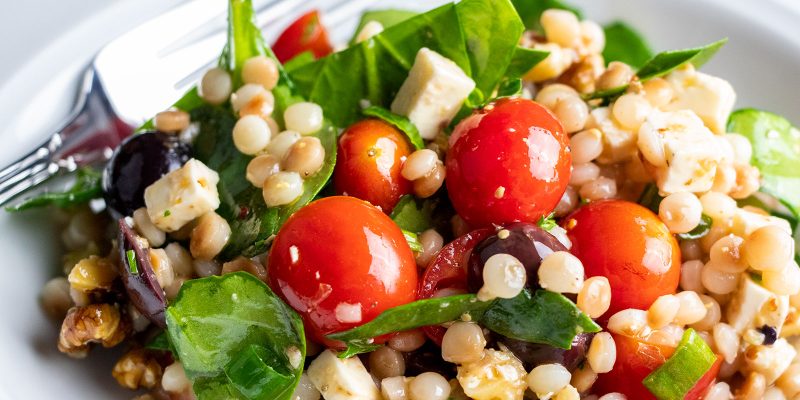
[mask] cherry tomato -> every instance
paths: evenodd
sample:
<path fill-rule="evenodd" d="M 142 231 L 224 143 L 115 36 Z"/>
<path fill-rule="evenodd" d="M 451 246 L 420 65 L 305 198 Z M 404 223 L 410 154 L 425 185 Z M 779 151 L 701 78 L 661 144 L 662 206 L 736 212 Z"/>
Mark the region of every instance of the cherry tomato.
<path fill-rule="evenodd" d="M 638 339 L 616 334 L 612 334 L 616 347 L 617 358 L 613 368 L 610 372 L 598 375 L 598 379 L 591 389 L 593 393 L 599 395 L 616 392 L 626 395 L 628 399 L 647 400 L 656 400 L 656 398 L 642 383 L 646 376 L 662 365 L 674 352 L 675 348 L 669 346 L 649 344 Z M 706 373 L 684 397 L 684 400 L 701 400 L 715 381 L 720 369 L 722 358 L 718 357 L 716 361 Z"/>
<path fill-rule="evenodd" d="M 299 210 L 287 220 L 275 238 L 269 255 L 268 272 L 270 287 L 304 318 L 306 330 L 311 338 L 332 347 L 341 347 L 341 343 L 325 339 L 328 334 L 353 328 L 371 320 L 386 309 L 415 301 L 418 279 L 415 258 L 401 231 L 391 219 L 374 206 L 353 197 L 335 196 L 318 200 Z"/>
<path fill-rule="evenodd" d="M 674 293 L 679 283 L 681 262 L 678 244 L 663 222 L 649 210 L 637 204 L 624 201 L 613 200 L 588 203 L 563 220 L 564 226 L 573 245 L 570 251 L 582 261 L 587 276 L 605 276 L 610 282 L 612 294 L 610 310 L 603 317 L 608 318 L 618 311 L 629 308 L 646 310 L 659 296 Z"/>
<path fill-rule="evenodd" d="M 280 62 L 283 63 L 306 51 L 310 51 L 318 58 L 323 57 L 331 53 L 333 49 L 330 43 L 326 29 L 321 23 L 319 18 L 319 14 L 317 10 L 312 10 L 297 19 L 288 27 L 283 32 L 272 47 L 273 51 Z"/>
<path fill-rule="evenodd" d="M 419 299 L 433 298 L 441 289 L 452 289 L 467 292 L 467 268 L 472 250 L 486 238 L 495 232 L 490 229 L 480 229 L 466 234 L 445 245 L 428 265 L 423 274 L 419 289 Z M 423 327 L 426 335 L 439 345 L 446 330 L 440 326 Z"/>
<path fill-rule="evenodd" d="M 345 130 L 339 139 L 336 165 L 334 172 L 334 186 L 337 193 L 355 197 L 365 200 L 380 208 L 387 214 L 391 212 L 401 197 L 412 192 L 412 184 L 401 175 L 403 161 L 411 154 L 412 149 L 402 132 L 384 121 L 376 119 L 367 119 L 354 124 Z"/>
<path fill-rule="evenodd" d="M 568 146 L 569 139 L 557 118 L 544 107 L 528 99 L 512 99 L 498 101 L 459 123 L 450 139 L 451 147 L 446 159 L 447 175 L 446 183 L 450 198 L 458 214 L 472 226 L 481 227 L 510 222 L 535 222 L 542 216 L 552 211 L 559 201 L 565 190 L 571 174 L 571 156 Z"/>

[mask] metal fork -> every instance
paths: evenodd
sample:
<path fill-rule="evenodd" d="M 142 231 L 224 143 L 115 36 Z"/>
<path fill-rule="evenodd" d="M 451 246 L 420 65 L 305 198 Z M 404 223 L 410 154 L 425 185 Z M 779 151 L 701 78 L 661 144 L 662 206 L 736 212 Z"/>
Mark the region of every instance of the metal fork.
<path fill-rule="evenodd" d="M 85 72 L 76 105 L 61 127 L 37 148 L 0 171 L 0 205 L 6 205 L 22 193 L 57 176 L 74 171 L 81 166 L 101 164 L 108 160 L 114 148 L 138 126 L 156 113 L 170 106 L 197 81 L 202 72 L 214 64 L 225 43 L 227 0 L 193 0 L 147 22 L 119 37 L 102 48 Z M 272 38 L 309 4 L 304 0 L 254 0 L 258 21 L 268 21 L 264 34 Z M 379 0 L 326 0 L 317 3 L 325 14 L 325 21 L 331 26 L 337 26 L 349 19 L 351 23 L 365 7 Z M 49 185 L 45 184 L 37 189 L 46 190 Z"/>

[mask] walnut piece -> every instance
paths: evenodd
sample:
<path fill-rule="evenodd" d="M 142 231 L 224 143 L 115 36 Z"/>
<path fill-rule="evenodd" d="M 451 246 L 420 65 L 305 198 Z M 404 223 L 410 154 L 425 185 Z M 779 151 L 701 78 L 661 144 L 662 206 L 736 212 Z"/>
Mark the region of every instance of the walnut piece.
<path fill-rule="evenodd" d="M 121 386 L 134 390 L 141 388 L 151 389 L 159 385 L 162 375 L 162 366 L 157 362 L 152 353 L 142 348 L 136 348 L 124 354 L 116 363 L 112 371 L 113 376 Z"/>
<path fill-rule="evenodd" d="M 85 356 L 91 343 L 99 343 L 108 348 L 115 346 L 124 340 L 130 330 L 130 323 L 121 314 L 117 306 L 108 304 L 93 304 L 85 306 L 70 308 L 62 324 L 58 343 L 58 347 L 60 351 L 74 357 L 81 358 Z"/>

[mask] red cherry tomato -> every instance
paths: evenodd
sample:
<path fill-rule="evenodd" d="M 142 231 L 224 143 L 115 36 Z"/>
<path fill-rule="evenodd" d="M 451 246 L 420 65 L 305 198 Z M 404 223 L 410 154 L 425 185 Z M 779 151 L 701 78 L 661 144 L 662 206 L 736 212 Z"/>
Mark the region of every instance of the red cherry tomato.
<path fill-rule="evenodd" d="M 270 287 L 303 317 L 307 333 L 314 339 L 331 347 L 340 347 L 341 343 L 325 339 L 325 335 L 353 328 L 371 320 L 386 309 L 415 301 L 418 279 L 415 258 L 401 231 L 391 219 L 372 205 L 352 197 L 335 196 L 318 200 L 299 210 L 285 222 L 274 241 L 269 255 L 268 274 Z"/>
<path fill-rule="evenodd" d="M 610 310 L 603 317 L 608 318 L 618 311 L 629 308 L 646 310 L 659 296 L 674 293 L 678 285 L 680 277 L 680 253 L 677 241 L 658 217 L 646 208 L 631 202 L 613 200 L 593 202 L 580 208 L 564 220 L 564 226 L 573 245 L 570 251 L 582 261 L 587 276 L 605 276 L 610 282 L 612 294 Z"/>
<path fill-rule="evenodd" d="M 472 226 L 479 227 L 518 221 L 533 222 L 552 211 L 559 201 L 565 190 L 570 177 L 571 157 L 568 146 L 569 140 L 561 124 L 553 114 L 539 104 L 527 99 L 512 99 L 499 101 L 459 123 L 450 139 L 451 148 L 447 155 L 447 187 L 450 198 L 458 214 Z"/>
<path fill-rule="evenodd" d="M 445 245 L 428 265 L 423 274 L 418 291 L 420 300 L 434 297 L 439 290 L 446 289 L 467 290 L 467 268 L 471 252 L 482 241 L 494 232 L 490 229 L 480 229 L 466 234 Z M 439 345 L 446 330 L 440 326 L 430 326 L 422 328 L 427 336 Z"/>
<path fill-rule="evenodd" d="M 333 49 L 330 43 L 326 29 L 321 23 L 319 18 L 319 14 L 317 10 L 313 10 L 296 19 L 279 37 L 272 47 L 273 51 L 280 62 L 283 63 L 306 51 L 310 51 L 318 58 L 323 57 L 331 53 Z"/>
<path fill-rule="evenodd" d="M 598 379 L 591 389 L 593 393 L 599 395 L 616 392 L 626 395 L 628 399 L 647 400 L 656 400 L 656 398 L 642 383 L 646 376 L 662 365 L 674 352 L 675 348 L 668 346 L 649 344 L 634 338 L 616 334 L 612 334 L 616 347 L 617 357 L 613 368 L 610 372 L 598 375 Z M 720 369 L 722 358 L 718 357 L 716 361 L 706 373 L 684 397 L 684 400 L 701 400 L 715 381 Z"/>
<path fill-rule="evenodd" d="M 365 200 L 381 208 L 386 214 L 390 213 L 401 197 L 412 192 L 412 184 L 401 175 L 403 161 L 411 154 L 412 149 L 402 132 L 382 120 L 368 119 L 359 122 L 346 129 L 339 139 L 336 165 L 334 172 L 334 186 L 337 193 L 355 197 Z"/>

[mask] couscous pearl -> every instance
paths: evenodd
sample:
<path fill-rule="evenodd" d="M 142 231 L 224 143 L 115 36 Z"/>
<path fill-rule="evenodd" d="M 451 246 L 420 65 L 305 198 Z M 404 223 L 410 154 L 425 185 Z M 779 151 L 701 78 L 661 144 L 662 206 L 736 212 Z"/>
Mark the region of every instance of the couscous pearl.
<path fill-rule="evenodd" d="M 706 395 L 703 400 L 728 400 L 732 398 L 731 390 L 728 384 L 724 382 L 718 382 L 711 387 Z"/>
<path fill-rule="evenodd" d="M 202 78 L 199 87 L 199 93 L 202 99 L 211 104 L 217 105 L 226 102 L 231 95 L 232 87 L 232 80 L 228 72 L 220 68 L 213 68 L 205 72 Z"/>
<path fill-rule="evenodd" d="M 616 360 L 616 346 L 612 336 L 607 332 L 600 332 L 594 336 L 587 353 L 587 360 L 593 371 L 600 373 L 605 373 L 610 372 L 614 365 Z"/>
<path fill-rule="evenodd" d="M 567 97 L 557 102 L 553 110 L 554 113 L 561 122 L 565 130 L 569 133 L 577 132 L 585 128 L 589 115 L 589 110 L 587 105 L 581 98 L 574 96 L 576 97 Z"/>
<path fill-rule="evenodd" d="M 732 218 L 737 208 L 736 201 L 725 194 L 711 191 L 701 196 L 700 201 L 703 207 L 703 212 L 717 222 Z"/>
<path fill-rule="evenodd" d="M 571 380 L 570 384 L 578 390 L 578 392 L 584 393 L 589 391 L 597 379 L 599 375 L 591 369 L 588 365 L 584 364 L 583 366 L 578 368 L 573 371 Z"/>
<path fill-rule="evenodd" d="M 270 207 L 285 205 L 291 203 L 303 194 L 303 178 L 296 172 L 281 171 L 269 177 L 265 182 L 263 188 L 263 196 L 266 204 Z"/>
<path fill-rule="evenodd" d="M 584 199 L 591 201 L 614 198 L 617 194 L 617 185 L 615 180 L 602 176 L 595 180 L 582 185 L 579 191 L 580 196 Z"/>
<path fill-rule="evenodd" d="M 548 9 L 543 12 L 540 18 L 540 22 L 542 26 L 548 41 L 559 44 L 564 47 L 574 47 L 579 43 L 581 32 L 580 23 L 576 15 L 570 11 L 558 9 Z"/>
<path fill-rule="evenodd" d="M 571 374 L 565 367 L 560 364 L 541 364 L 534 368 L 527 376 L 526 380 L 529 388 L 538 395 L 545 396 L 549 394 L 558 392 L 570 384 Z"/>
<path fill-rule="evenodd" d="M 187 377 L 181 363 L 176 361 L 165 368 L 162 376 L 161 385 L 164 390 L 171 393 L 180 393 L 191 387 L 191 383 Z"/>
<path fill-rule="evenodd" d="M 744 271 L 748 268 L 748 264 L 744 257 L 743 245 L 744 241 L 742 238 L 732 234 L 729 234 L 719 239 L 712 245 L 709 256 L 715 268 L 727 273 L 740 273 Z"/>
<path fill-rule="evenodd" d="M 581 163 L 573 162 L 572 171 L 569 184 L 579 188 L 586 184 L 595 180 L 600 176 L 600 168 L 596 164 L 592 162 Z"/>
<path fill-rule="evenodd" d="M 650 105 L 644 97 L 636 94 L 624 94 L 617 99 L 612 106 L 612 113 L 616 121 L 626 128 L 638 130 L 646 118 L 650 111 Z"/>
<path fill-rule="evenodd" d="M 416 260 L 418 266 L 422 267 L 426 267 L 443 246 L 443 237 L 434 229 L 428 229 L 420 234 L 418 238 L 422 247 L 422 251 L 417 255 Z"/>
<path fill-rule="evenodd" d="M 592 318 L 598 318 L 607 312 L 610 306 L 611 296 L 611 289 L 610 284 L 607 278 L 602 276 L 596 276 L 586 279 L 578 295 L 576 303 L 580 310 Z"/>
<path fill-rule="evenodd" d="M 775 387 L 770 387 L 765 392 L 762 400 L 786 400 L 787 398 L 781 390 Z"/>
<path fill-rule="evenodd" d="M 40 296 L 41 305 L 47 315 L 55 319 L 59 319 L 64 317 L 69 309 L 74 304 L 70 295 L 70 287 L 69 283 L 65 277 L 58 277 L 50 280 L 43 287 Z"/>
<path fill-rule="evenodd" d="M 192 265 L 192 259 L 190 253 L 178 243 L 174 242 L 167 245 L 164 249 L 167 256 L 170 260 L 174 273 L 178 276 L 189 278 L 194 273 Z"/>
<path fill-rule="evenodd" d="M 401 173 L 404 178 L 410 181 L 422 178 L 433 170 L 439 160 L 437 154 L 433 150 L 427 149 L 422 149 L 413 152 L 405 161 L 402 168 Z"/>
<path fill-rule="evenodd" d="M 448 381 L 440 374 L 433 372 L 425 372 L 414 378 L 409 384 L 409 400 L 446 400 L 450 394 L 451 389 Z"/>
<path fill-rule="evenodd" d="M 702 212 L 702 205 L 700 201 L 694 194 L 687 192 L 680 192 L 671 194 L 664 198 L 659 206 L 659 217 L 666 225 L 671 233 L 686 233 L 691 231 L 701 222 Z"/>
<path fill-rule="evenodd" d="M 729 194 L 733 199 L 744 199 L 750 196 L 758 190 L 760 186 L 760 172 L 758 168 L 750 165 L 741 165 L 736 167 L 736 184 Z"/>
<path fill-rule="evenodd" d="M 292 395 L 292 400 L 319 400 L 321 396 L 319 392 L 313 384 L 308 376 L 304 372 L 301 376 L 297 386 Z"/>
<path fill-rule="evenodd" d="M 580 26 L 582 41 L 584 46 L 589 53 L 601 53 L 605 45 L 605 34 L 603 28 L 596 22 L 589 20 L 584 20 L 580 22 Z"/>
<path fill-rule="evenodd" d="M 545 256 L 538 270 L 539 285 L 543 288 L 552 291 L 560 293 L 579 293 L 584 283 L 584 268 L 581 262 L 578 258 L 567 252 L 563 251 L 558 251 Z"/>
<path fill-rule="evenodd" d="M 661 78 L 655 78 L 644 82 L 643 87 L 646 99 L 653 107 L 660 108 L 667 105 L 672 99 L 674 92 L 672 88 L 667 81 Z"/>
<path fill-rule="evenodd" d="M 777 387 L 781 388 L 787 396 L 795 396 L 800 393 L 800 363 L 794 363 L 780 376 L 776 383 Z"/>
<path fill-rule="evenodd" d="M 389 347 L 384 346 L 370 353 L 369 356 L 368 362 L 370 373 L 377 377 L 378 379 L 382 379 L 390 377 L 403 376 L 405 372 L 405 362 L 403 354 Z"/>
<path fill-rule="evenodd" d="M 543 88 L 536 94 L 535 101 L 552 110 L 554 109 L 558 102 L 567 98 L 579 98 L 579 93 L 573 88 L 567 85 L 558 83 L 548 85 Z"/>
<path fill-rule="evenodd" d="M 734 156 L 734 164 L 739 165 L 750 165 L 753 150 L 750 141 L 742 135 L 732 133 L 728 133 L 723 137 L 732 145 Z"/>
<path fill-rule="evenodd" d="M 717 168 L 711 190 L 715 192 L 724 193 L 729 193 L 736 185 L 736 170 L 732 164 L 720 164 Z"/>
<path fill-rule="evenodd" d="M 435 168 L 430 172 L 421 178 L 418 179 L 413 182 L 413 188 L 415 196 L 422 198 L 427 198 L 435 194 L 441 187 L 444 181 L 446 174 L 446 170 L 442 162 L 437 162 Z"/>
<path fill-rule="evenodd" d="M 630 66 L 624 63 L 616 61 L 612 61 L 598 79 L 596 85 L 597 90 L 606 90 L 622 86 L 628 84 L 634 75 L 633 71 Z"/>
<path fill-rule="evenodd" d="M 299 102 L 287 107 L 284 113 L 284 119 L 287 129 L 298 132 L 303 135 L 307 135 L 318 131 L 322 128 L 323 122 L 323 109 L 317 104 L 309 102 Z"/>
<path fill-rule="evenodd" d="M 738 354 L 740 343 L 740 337 L 733 327 L 725 323 L 718 323 L 712 329 L 712 335 L 717 352 L 722 355 L 726 363 L 733 363 L 736 359 Z"/>
<path fill-rule="evenodd" d="M 387 342 L 388 346 L 398 351 L 405 352 L 410 352 L 419 349 L 427 340 L 427 338 L 421 330 L 414 330 L 396 333 Z"/>
<path fill-rule="evenodd" d="M 579 200 L 577 192 L 575 188 L 571 186 L 568 186 L 565 191 L 556 207 L 555 206 L 554 212 L 556 217 L 562 217 L 567 215 L 573 211 L 578 206 Z"/>
<path fill-rule="evenodd" d="M 280 168 L 280 162 L 273 154 L 265 154 L 253 158 L 248 164 L 246 170 L 246 178 L 254 187 L 262 188 L 264 183 L 267 178 L 279 172 Z"/>
<path fill-rule="evenodd" d="M 263 150 L 270 143 L 271 134 L 269 127 L 265 121 L 259 117 L 252 115 L 247 115 L 238 120 L 233 129 L 233 141 L 236 148 L 245 155 L 253 155 Z"/>
<path fill-rule="evenodd" d="M 623 394 L 615 392 L 614 392 L 603 395 L 597 400 L 627 400 L 627 397 Z"/>
<path fill-rule="evenodd" d="M 782 269 L 793 259 L 795 244 L 794 239 L 780 227 L 773 225 L 768 225 L 754 231 L 746 239 L 744 246 L 744 251 L 745 257 L 750 266 L 755 269 L 761 271 L 770 271 Z"/>
<path fill-rule="evenodd" d="M 180 110 L 169 110 L 167 111 L 159 112 L 154 119 L 154 126 L 159 131 L 169 133 L 174 133 L 181 132 L 189 126 L 190 122 L 190 117 L 188 113 Z"/>
<path fill-rule="evenodd" d="M 556 400 L 580 400 L 581 398 L 579 393 L 575 387 L 568 385 L 557 393 L 553 399 Z"/>
<path fill-rule="evenodd" d="M 318 138 L 314 137 L 303 137 L 294 144 L 291 148 L 283 161 L 284 168 L 288 171 L 298 172 L 302 177 L 308 177 L 313 175 L 322 168 L 325 158 L 325 150 Z"/>
<path fill-rule="evenodd" d="M 516 257 L 503 253 L 492 255 L 486 262 L 482 273 L 484 280 L 484 286 L 479 290 L 478 297 L 482 299 L 503 298 L 512 298 L 518 295 L 523 288 L 526 282 L 526 270 L 520 261 Z"/>
<path fill-rule="evenodd" d="M 242 79 L 245 83 L 252 84 L 258 84 L 271 91 L 277 84 L 279 77 L 278 69 L 276 63 L 272 60 L 264 56 L 256 56 L 245 61 L 242 67 Z"/>
<path fill-rule="evenodd" d="M 800 290 L 800 268 L 795 261 L 790 261 L 783 269 L 777 270 L 762 271 L 762 283 L 766 288 L 774 293 L 781 295 L 796 295 Z"/>
<path fill-rule="evenodd" d="M 266 152 L 275 156 L 276 160 L 283 161 L 286 157 L 293 145 L 302 137 L 300 133 L 292 131 L 283 131 L 274 137 L 269 143 L 266 148 Z"/>
<path fill-rule="evenodd" d="M 396 377 L 385 378 L 381 382 L 381 391 L 384 400 L 408 400 L 409 384 L 409 378 L 400 376 Z"/>
<path fill-rule="evenodd" d="M 646 161 L 656 167 L 666 167 L 667 165 L 666 156 L 662 139 L 660 135 L 655 130 L 647 129 L 641 129 L 637 138 L 637 145 L 640 152 Z"/>
<path fill-rule="evenodd" d="M 764 375 L 756 372 L 750 372 L 746 377 L 743 383 L 736 392 L 734 397 L 738 400 L 764 400 L 764 395 L 766 391 L 767 385 Z"/>
<path fill-rule="evenodd" d="M 655 300 L 648 310 L 648 323 L 652 328 L 659 329 L 673 322 L 680 308 L 681 302 L 679 298 L 671 294 L 661 296 Z"/>
<path fill-rule="evenodd" d="M 239 88 L 236 92 L 231 95 L 231 104 L 234 111 L 238 112 L 248 106 L 251 102 L 260 103 L 259 99 L 265 96 L 268 92 L 263 86 L 256 84 L 245 84 Z"/>
<path fill-rule="evenodd" d="M 616 313 L 610 317 L 607 326 L 608 331 L 619 334 L 634 337 L 648 328 L 647 318 L 647 314 L 645 311 L 636 309 L 626 309 Z"/>
<path fill-rule="evenodd" d="M 224 247 L 227 243 L 230 237 L 232 232 L 228 222 L 217 213 L 212 211 L 200 217 L 195 227 L 192 231 L 190 243 L 190 251 L 193 257 L 197 259 L 208 260 L 213 259 Z"/>
<path fill-rule="evenodd" d="M 146 208 L 143 207 L 136 210 L 133 214 L 134 226 L 138 233 L 145 237 L 149 243 L 151 247 L 159 247 L 166 241 L 166 233 L 157 228 L 152 222 L 147 212 Z"/>
<path fill-rule="evenodd" d="M 680 243 L 681 255 L 681 259 L 687 261 L 695 260 L 699 260 L 703 256 L 703 252 L 701 246 L 697 240 L 682 240 Z"/>
<path fill-rule="evenodd" d="M 710 331 L 721 319 L 721 309 L 719 303 L 710 296 L 701 295 L 700 298 L 706 310 L 705 316 L 702 319 L 691 324 L 691 327 L 698 331 Z"/>
<path fill-rule="evenodd" d="M 446 361 L 458 364 L 468 363 L 480 360 L 482 357 L 486 342 L 482 329 L 478 324 L 471 322 L 456 322 L 448 328 L 442 339 L 442 358 Z"/>
<path fill-rule="evenodd" d="M 703 302 L 697 293 L 692 291 L 684 291 L 673 295 L 678 299 L 680 303 L 678 311 L 675 316 L 674 323 L 678 325 L 687 325 L 692 324 L 701 320 L 706 316 L 707 310 Z"/>
<path fill-rule="evenodd" d="M 578 133 L 570 138 L 570 147 L 572 154 L 572 160 L 573 164 L 588 163 L 599 157 L 603 149 L 602 136 L 602 132 L 597 129 L 593 128 Z"/>

